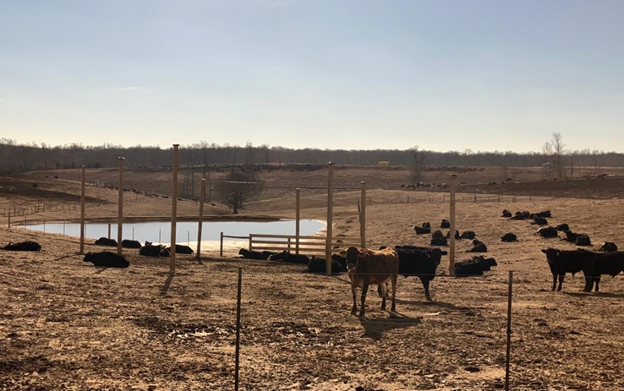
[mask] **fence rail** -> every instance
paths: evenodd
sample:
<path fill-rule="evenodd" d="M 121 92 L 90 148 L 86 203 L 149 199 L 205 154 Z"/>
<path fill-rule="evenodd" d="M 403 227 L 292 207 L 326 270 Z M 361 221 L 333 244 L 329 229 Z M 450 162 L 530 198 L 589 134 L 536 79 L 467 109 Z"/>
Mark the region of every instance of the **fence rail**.
<path fill-rule="evenodd" d="M 299 242 L 296 235 L 255 234 L 251 234 L 248 236 L 239 236 L 227 235 L 221 232 L 220 237 L 220 256 L 223 256 L 224 238 L 243 239 L 248 241 L 248 247 L 249 251 L 284 251 L 307 254 L 308 255 L 325 255 L 325 251 L 328 239 L 324 236 L 299 236 Z M 332 251 L 336 252 L 351 246 L 359 247 L 361 245 L 360 238 L 341 236 L 332 237 L 332 244 L 331 242 Z"/>

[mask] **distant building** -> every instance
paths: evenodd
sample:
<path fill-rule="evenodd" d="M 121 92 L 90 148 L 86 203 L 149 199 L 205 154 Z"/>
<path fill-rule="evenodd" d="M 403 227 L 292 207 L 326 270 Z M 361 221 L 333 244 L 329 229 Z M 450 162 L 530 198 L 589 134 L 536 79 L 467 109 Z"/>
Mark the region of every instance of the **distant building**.
<path fill-rule="evenodd" d="M 378 164 L 380 166 L 389 166 L 390 162 L 388 161 L 379 161 Z"/>

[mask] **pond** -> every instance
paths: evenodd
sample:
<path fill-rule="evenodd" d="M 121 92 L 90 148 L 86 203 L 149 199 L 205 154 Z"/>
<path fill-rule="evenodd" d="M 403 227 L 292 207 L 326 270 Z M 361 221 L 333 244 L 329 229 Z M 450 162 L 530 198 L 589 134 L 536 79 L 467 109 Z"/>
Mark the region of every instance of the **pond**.
<path fill-rule="evenodd" d="M 255 221 L 238 221 L 203 221 L 202 243 L 219 242 L 221 231 L 224 235 L 239 236 L 247 236 L 251 233 L 258 234 L 295 235 L 295 220 L 284 220 L 263 222 Z M 123 238 L 137 240 L 142 243 L 146 241 L 169 244 L 171 235 L 171 221 L 156 221 L 154 222 L 139 222 L 133 223 L 129 222 L 123 224 Z M 27 225 L 26 229 L 48 233 L 62 234 L 76 237 L 80 237 L 80 223 L 49 223 L 47 224 Z M 198 227 L 198 222 L 186 221 L 177 223 L 176 241 L 179 245 L 188 243 L 192 247 L 196 246 Z M 87 223 L 85 237 L 91 239 L 97 239 L 101 237 L 107 237 L 109 224 L 105 223 Z M 300 235 L 304 236 L 313 235 L 325 227 L 325 223 L 318 220 L 300 220 Z M 117 224 L 110 224 L 111 230 L 111 238 L 117 239 Z M 237 239 L 224 238 L 224 241 L 234 241 Z"/>

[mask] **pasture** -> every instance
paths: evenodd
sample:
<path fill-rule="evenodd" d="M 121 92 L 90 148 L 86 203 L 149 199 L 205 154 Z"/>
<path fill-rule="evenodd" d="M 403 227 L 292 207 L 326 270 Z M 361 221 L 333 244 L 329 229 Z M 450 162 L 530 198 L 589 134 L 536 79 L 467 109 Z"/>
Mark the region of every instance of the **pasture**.
<path fill-rule="evenodd" d="M 241 353 L 241 390 L 353 390 L 359 386 L 379 390 L 490 390 L 503 388 L 508 270 L 514 270 L 511 379 L 513 390 L 612 390 L 624 388 L 622 352 L 624 348 L 624 278 L 603 278 L 601 293 L 582 293 L 583 275 L 567 276 L 562 293 L 550 292 L 551 277 L 542 248 L 576 249 L 567 242 L 534 236 L 537 227 L 526 221 L 512 221 L 499 217 L 503 209 L 553 212 L 550 224 L 568 223 L 574 231 L 590 234 L 595 250 L 606 240 L 622 245 L 624 203 L 621 199 L 533 198 L 529 202 L 458 203 L 457 230 L 473 230 L 499 264 L 482 277 L 458 278 L 448 277 L 448 256 L 444 256 L 431 287 L 433 302 L 427 302 L 418 279 L 398 277 L 397 318 L 379 310 L 381 299 L 369 290 L 366 321 L 350 315 L 351 295 L 347 275 L 331 276 L 303 274 L 305 266 L 237 259 L 232 252 L 222 259 L 209 251 L 199 262 L 191 256 L 179 256 L 176 276 L 168 276 L 168 259 L 141 258 L 135 250 L 124 250 L 131 267 L 121 270 L 95 268 L 76 254 L 79 241 L 61 236 L 34 234 L 18 228 L 0 229 L 0 243 L 35 239 L 44 247 L 40 253 L 0 253 L 0 352 L 0 389 L 63 389 L 210 390 L 233 389 L 237 266 L 243 266 Z M 383 245 L 427 245 L 431 235 L 416 236 L 411 226 L 430 221 L 435 228 L 448 214 L 448 203 L 428 203 L 429 192 L 412 192 L 414 203 L 374 205 L 367 209 L 367 236 L 370 249 Z M 354 200 L 359 193 L 340 192 L 335 213 L 335 233 L 356 234 L 359 228 Z M 282 199 L 257 203 L 251 213 L 292 216 L 292 205 Z M 167 202 L 159 198 L 127 209 L 137 216 L 167 215 Z M 303 218 L 324 218 L 323 195 L 311 195 L 304 203 Z M 468 259 L 469 240 L 458 241 L 456 260 Z M 499 238 L 508 231 L 517 234 L 519 242 L 503 243 Z M 97 216 L 104 216 L 115 206 L 102 201 Z M 195 205 L 182 203 L 182 213 L 192 215 Z M 92 189 L 101 200 L 109 196 L 105 189 Z M 86 252 L 99 247 L 87 245 Z M 391 191 L 372 190 L 386 195 Z"/>

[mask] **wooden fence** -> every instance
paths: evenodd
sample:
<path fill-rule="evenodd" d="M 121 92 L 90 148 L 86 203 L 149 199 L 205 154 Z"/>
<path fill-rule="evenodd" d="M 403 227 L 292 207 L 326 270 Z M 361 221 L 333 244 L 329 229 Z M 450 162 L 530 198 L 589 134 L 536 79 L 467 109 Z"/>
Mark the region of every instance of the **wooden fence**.
<path fill-rule="evenodd" d="M 315 255 L 325 255 L 326 251 L 327 239 L 325 236 L 299 236 L 298 241 L 296 235 L 255 234 L 251 234 L 248 236 L 231 236 L 221 233 L 220 244 L 220 255 L 223 256 L 223 239 L 228 238 L 243 239 L 248 240 L 249 251 L 270 251 L 277 252 L 286 251 L 298 254 Z M 333 238 L 331 245 L 332 252 L 337 252 L 352 246 L 357 247 L 361 247 L 361 237 L 355 237 L 337 236 Z"/>

